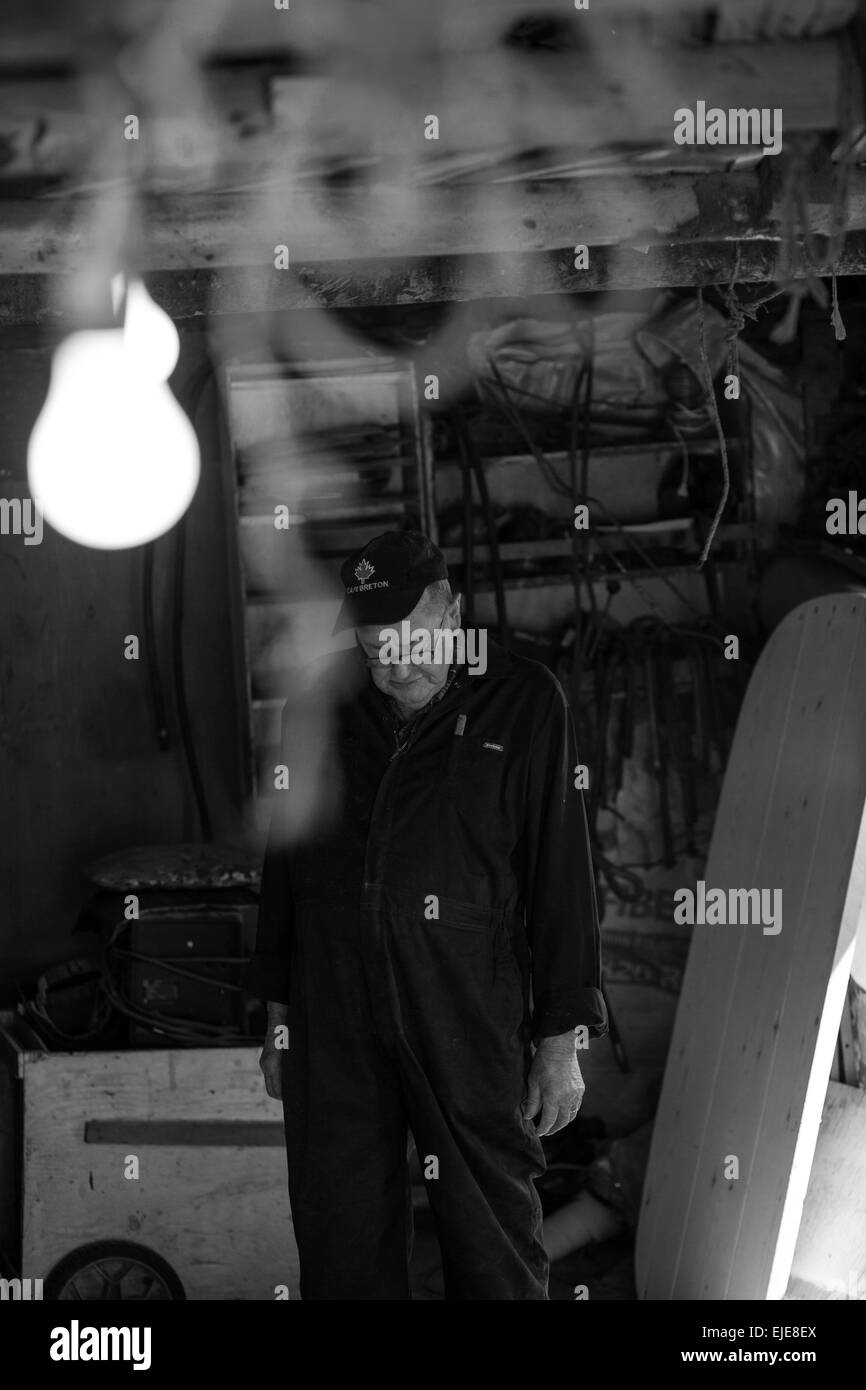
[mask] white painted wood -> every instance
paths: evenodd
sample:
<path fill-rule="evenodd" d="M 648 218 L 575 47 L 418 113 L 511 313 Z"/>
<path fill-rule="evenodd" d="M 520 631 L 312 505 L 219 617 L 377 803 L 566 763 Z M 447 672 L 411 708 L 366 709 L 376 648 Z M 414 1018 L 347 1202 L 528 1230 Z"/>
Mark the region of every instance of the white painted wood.
<path fill-rule="evenodd" d="M 821 1299 L 842 1298 L 866 1299 L 866 1094 L 854 1086 L 829 1083 L 791 1271 L 789 1295 L 803 1285 L 813 1291 L 808 1296 Z"/>
<path fill-rule="evenodd" d="M 140 1179 L 123 1178 L 127 1145 L 84 1143 L 84 1125 L 91 1120 L 228 1120 L 281 1122 L 281 1106 L 266 1097 L 255 1047 L 37 1055 L 25 1053 L 24 1098 L 24 1177 L 23 1268 L 29 1277 L 46 1277 L 57 1262 L 80 1245 L 97 1240 L 121 1239 L 147 1246 L 170 1263 L 191 1299 L 273 1299 L 275 1285 L 287 1284 L 292 1298 L 298 1294 L 298 1265 L 289 1207 L 284 1147 L 139 1146 Z"/>
<path fill-rule="evenodd" d="M 851 970 L 851 976 L 861 989 L 866 989 L 866 906 L 864 906 L 864 915 L 858 929 L 856 945 Z"/>
<path fill-rule="evenodd" d="M 786 1288 L 866 890 L 866 705 L 866 595 L 832 595 L 796 608 L 777 628 L 761 656 L 744 701 L 720 801 L 705 878 L 708 887 L 782 889 L 784 926 L 778 935 L 767 935 L 756 925 L 695 926 L 655 1128 L 636 1248 L 638 1296 L 653 1299 L 779 1299 Z M 739 1157 L 740 1179 L 724 1179 L 726 1155 Z"/>

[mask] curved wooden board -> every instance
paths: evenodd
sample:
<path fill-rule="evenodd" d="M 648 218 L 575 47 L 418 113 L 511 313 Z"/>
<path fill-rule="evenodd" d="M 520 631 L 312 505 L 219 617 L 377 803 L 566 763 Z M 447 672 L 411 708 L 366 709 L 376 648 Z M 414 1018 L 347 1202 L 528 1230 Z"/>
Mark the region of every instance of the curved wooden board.
<path fill-rule="evenodd" d="M 655 1125 L 636 1244 L 637 1296 L 650 1299 L 777 1299 L 783 1296 L 790 1271 L 866 889 L 866 594 L 827 596 L 794 609 L 773 633 L 754 671 L 741 712 L 720 799 L 705 877 L 706 887 L 782 889 L 782 929 L 774 936 L 759 925 L 695 925 Z M 728 1155 L 739 1160 L 739 1178 L 725 1178 Z"/>

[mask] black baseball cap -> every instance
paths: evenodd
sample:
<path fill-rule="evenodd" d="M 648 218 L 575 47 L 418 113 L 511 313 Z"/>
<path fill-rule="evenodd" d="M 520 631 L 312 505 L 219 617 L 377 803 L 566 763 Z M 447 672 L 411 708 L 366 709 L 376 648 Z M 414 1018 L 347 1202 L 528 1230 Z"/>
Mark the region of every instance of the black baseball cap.
<path fill-rule="evenodd" d="M 380 624 L 384 625 L 401 621 L 414 609 L 429 584 L 448 578 L 447 566 L 441 551 L 421 532 L 408 530 L 383 532 L 348 556 L 341 566 L 340 575 L 346 594 L 333 633 L 352 627 Z"/>

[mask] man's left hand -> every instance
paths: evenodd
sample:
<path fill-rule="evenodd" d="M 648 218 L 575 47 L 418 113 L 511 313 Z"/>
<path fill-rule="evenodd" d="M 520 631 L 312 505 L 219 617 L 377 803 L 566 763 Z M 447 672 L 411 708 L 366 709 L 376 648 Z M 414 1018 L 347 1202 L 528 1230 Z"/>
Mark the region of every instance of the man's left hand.
<path fill-rule="evenodd" d="M 573 1029 L 566 1034 L 540 1040 L 530 1068 L 527 1085 L 527 1095 L 523 1104 L 523 1114 L 530 1121 L 541 1112 L 537 1128 L 539 1138 L 553 1135 L 570 1123 L 578 1113 L 585 1093 L 585 1084 L 581 1074 L 575 1051 L 575 1035 Z"/>

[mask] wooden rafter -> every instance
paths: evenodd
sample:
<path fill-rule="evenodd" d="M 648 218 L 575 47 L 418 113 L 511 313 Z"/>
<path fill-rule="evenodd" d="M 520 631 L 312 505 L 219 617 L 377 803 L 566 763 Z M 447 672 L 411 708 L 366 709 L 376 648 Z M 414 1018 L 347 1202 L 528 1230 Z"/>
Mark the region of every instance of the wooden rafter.
<path fill-rule="evenodd" d="M 160 23 L 191 35 L 206 59 L 227 60 L 283 54 L 290 48 L 309 56 L 334 52 L 335 48 L 354 41 L 362 24 L 373 30 L 378 25 L 392 27 L 395 14 L 416 29 L 420 24 L 439 35 L 456 50 L 493 46 L 515 24 L 526 18 L 555 15 L 583 26 L 609 24 L 638 18 L 651 34 L 653 26 L 663 26 L 666 34 L 674 22 L 698 32 L 711 31 L 717 41 L 812 37 L 844 27 L 856 10 L 857 0 L 788 0 L 781 9 L 773 0 L 589 0 L 589 10 L 575 13 L 571 6 L 544 0 L 442 0 L 433 7 L 423 0 L 379 0 L 365 5 L 362 20 L 356 0 L 315 0 L 315 4 L 291 0 L 288 11 L 277 11 L 273 5 L 223 0 L 42 0 L 37 8 L 30 0 L 5 0 L 0 17 L 0 60 L 6 68 L 75 66 L 92 61 L 94 42 L 119 44 L 138 41 Z"/>
<path fill-rule="evenodd" d="M 128 179 L 140 185 L 145 201 L 136 256 L 143 271 L 195 286 L 189 314 L 205 313 L 208 294 L 225 313 L 240 309 L 233 287 L 245 282 L 253 301 L 290 307 L 316 300 L 353 303 L 435 299 L 444 278 L 456 298 L 506 290 L 510 263 L 529 292 L 713 281 L 712 248 L 741 244 L 742 279 L 762 279 L 773 272 L 786 222 L 782 193 L 784 158 L 726 172 L 639 172 L 633 163 L 642 150 L 672 165 L 702 156 L 672 145 L 675 110 L 696 104 L 782 109 L 786 139 L 839 135 L 840 110 L 852 124 L 863 118 L 864 95 L 852 78 L 848 35 L 794 42 L 702 45 L 675 39 L 647 47 L 637 2 L 609 6 L 611 22 L 598 23 L 598 10 L 570 15 L 595 36 L 590 44 L 556 51 L 512 51 L 493 44 L 493 31 L 510 17 L 550 14 L 549 4 L 492 1 L 435 7 L 441 23 L 407 35 L 404 8 L 396 42 L 409 45 L 401 68 L 375 30 L 394 14 L 392 0 L 362 7 L 372 32 L 360 31 L 355 0 L 333 0 L 284 12 L 254 6 L 243 26 L 233 0 L 214 0 L 196 31 L 188 1 L 130 0 L 109 11 L 87 3 L 88 16 L 106 51 L 106 73 L 119 52 L 143 52 L 163 20 L 179 21 L 196 75 L 188 99 L 167 112 L 152 90 L 125 90 L 109 78 L 103 105 L 72 75 L 0 82 L 0 276 L 66 276 L 83 263 L 97 209 Z M 214 56 L 249 58 L 255 49 L 231 51 L 231 34 L 248 43 L 291 22 L 293 40 L 321 57 L 303 76 L 269 63 L 213 64 Z M 804 221 L 810 233 L 828 238 L 834 230 L 835 173 L 827 161 L 809 180 Z M 848 186 L 846 263 L 861 270 L 853 237 L 866 227 L 866 177 L 855 167 Z M 0 304 L 0 323 L 56 312 L 56 296 L 28 291 Z M 800 12 L 804 30 L 813 34 L 850 18 L 850 4 L 840 1 Z M 124 143 L 121 113 L 140 106 L 141 140 Z M 654 3 L 653 13 L 696 16 L 709 6 Z M 294 270 L 283 277 L 273 270 L 274 248 L 288 245 Z M 592 271 L 573 271 L 572 246 L 592 248 Z M 424 141 L 423 119 L 430 110 L 440 113 L 440 140 Z M 322 37 L 343 15 L 342 40 L 332 51 Z M 352 46 L 371 62 L 349 70 L 344 61 Z M 750 2 L 766 26 L 771 12 Z M 452 52 L 457 33 L 473 40 Z M 142 70 L 153 74 L 153 50 Z"/>
<path fill-rule="evenodd" d="M 709 106 L 782 109 L 784 133 L 833 131 L 837 127 L 844 70 L 842 40 L 824 39 L 801 43 L 733 45 L 722 48 L 673 45 L 647 53 L 627 43 L 616 53 L 457 55 L 437 71 L 394 85 L 347 75 L 273 76 L 261 65 L 208 72 L 170 112 L 145 94 L 115 93 L 113 104 L 102 105 L 73 77 L 0 83 L 0 190 L 23 180 L 65 181 L 72 187 L 97 183 L 110 152 L 116 174 L 126 169 L 156 191 L 179 186 L 207 191 L 299 168 L 355 159 L 402 163 L 408 179 L 440 160 L 461 156 L 514 156 L 524 150 L 569 149 L 574 157 L 626 143 L 674 148 L 675 110 L 702 100 Z M 140 138 L 124 143 L 123 120 L 131 112 L 140 118 Z M 439 139 L 425 141 L 423 120 L 430 111 L 439 117 Z M 855 93 L 855 117 L 863 110 L 860 90 Z"/>
<path fill-rule="evenodd" d="M 178 321 L 226 315 L 245 316 L 313 308 L 356 308 L 380 305 L 413 305 L 486 299 L 693 286 L 726 285 L 736 276 L 739 285 L 774 282 L 779 268 L 779 244 L 766 240 L 658 244 L 643 251 L 621 247 L 600 247 L 587 270 L 575 271 L 571 252 L 530 253 L 345 262 L 297 264 L 293 273 L 279 273 L 267 268 L 237 266 L 183 271 L 153 272 L 146 277 L 151 294 Z M 34 274 L 0 277 L 0 330 L 34 324 L 63 333 L 71 326 L 58 308 L 55 288 L 58 277 Z M 855 275 L 866 271 L 866 232 L 851 233 L 838 260 L 828 260 L 826 242 L 813 267 L 817 275 Z"/>
<path fill-rule="evenodd" d="M 141 245 L 141 266 L 148 270 L 185 270 L 227 265 L 272 266 L 275 245 L 287 244 L 292 263 L 305 263 L 557 250 L 583 244 L 592 248 L 615 245 L 645 246 L 666 241 L 777 240 L 784 234 L 783 170 L 772 168 L 706 175 L 662 175 L 478 187 L 433 186 L 414 190 L 410 200 L 404 188 L 380 184 L 360 193 L 335 193 L 326 201 L 301 190 L 248 190 L 239 194 L 161 195 L 148 201 Z M 43 200 L 6 200 L 0 220 L 0 270 L 6 273 L 63 273 L 73 270 L 87 252 L 89 201 L 50 197 Z M 836 171 L 829 164 L 812 179 L 807 197 L 808 227 L 815 235 L 832 235 Z M 866 172 L 855 168 L 849 178 L 846 230 L 866 230 Z"/>

